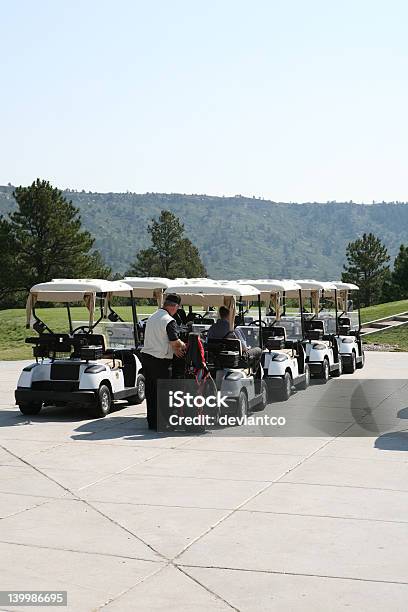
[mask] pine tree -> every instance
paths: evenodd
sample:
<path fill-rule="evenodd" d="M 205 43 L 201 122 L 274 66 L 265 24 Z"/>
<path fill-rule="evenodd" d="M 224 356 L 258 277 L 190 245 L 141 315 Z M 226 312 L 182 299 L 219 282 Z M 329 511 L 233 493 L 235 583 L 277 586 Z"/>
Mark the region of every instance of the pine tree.
<path fill-rule="evenodd" d="M 383 286 L 389 275 L 389 267 L 387 263 L 390 259 L 386 247 L 382 244 L 381 240 L 371 233 L 368 234 L 364 233 L 362 237 L 348 244 L 346 251 L 347 265 L 344 265 L 344 271 L 342 275 L 342 281 L 357 284 L 360 288 L 360 298 L 362 305 L 368 306 L 377 302 L 382 292 Z"/>
<path fill-rule="evenodd" d="M 138 252 L 136 259 L 128 271 L 126 275 L 147 276 L 161 276 L 169 278 L 184 277 L 204 277 L 208 274 L 202 262 L 198 250 L 184 234 L 184 226 L 178 217 L 169 211 L 162 210 L 158 220 L 153 219 L 148 227 L 148 232 L 151 237 L 152 246 Z"/>
<path fill-rule="evenodd" d="M 27 290 L 36 283 L 49 281 L 53 278 L 106 278 L 110 273 L 110 269 L 105 266 L 99 253 L 91 250 L 95 241 L 89 232 L 82 230 L 79 210 L 63 196 L 61 191 L 51 186 L 49 182 L 37 179 L 30 187 L 17 187 L 13 193 L 18 209 L 0 220 L 0 250 L 3 260 L 12 261 L 12 276 L 0 272 L 0 293 Z"/>
<path fill-rule="evenodd" d="M 408 299 L 408 247 L 401 244 L 399 251 L 395 259 L 393 273 L 392 271 L 388 289 L 388 294 L 392 300 Z"/>

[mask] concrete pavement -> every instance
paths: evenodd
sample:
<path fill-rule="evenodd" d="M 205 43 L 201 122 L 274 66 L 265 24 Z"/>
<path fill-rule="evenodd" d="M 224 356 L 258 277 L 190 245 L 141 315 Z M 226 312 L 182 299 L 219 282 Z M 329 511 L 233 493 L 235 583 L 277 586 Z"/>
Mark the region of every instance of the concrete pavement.
<path fill-rule="evenodd" d="M 236 428 L 232 435 L 153 435 L 146 429 L 143 406 L 123 406 L 104 419 L 87 421 L 80 409 L 45 409 L 38 417 L 24 418 L 14 405 L 13 392 L 23 362 L 0 362 L 0 590 L 68 590 L 68 609 L 79 611 L 178 611 L 237 610 L 248 612 L 269 611 L 406 610 L 408 594 L 407 548 L 408 522 L 408 385 L 408 353 L 368 353 L 365 369 L 296 394 L 285 404 L 275 404 L 272 409 L 315 428 L 296 435 L 245 436 Z"/>

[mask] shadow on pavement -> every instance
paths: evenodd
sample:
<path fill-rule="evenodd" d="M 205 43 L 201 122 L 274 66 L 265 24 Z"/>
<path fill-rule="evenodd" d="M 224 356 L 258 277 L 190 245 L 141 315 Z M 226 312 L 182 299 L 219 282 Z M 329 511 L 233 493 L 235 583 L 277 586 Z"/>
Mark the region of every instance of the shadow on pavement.
<path fill-rule="evenodd" d="M 22 415 L 18 408 L 12 409 L 0 409 L 0 427 L 5 426 L 16 425 L 29 422 L 37 423 L 48 422 L 56 422 L 65 423 L 82 421 L 91 419 L 84 407 L 71 405 L 62 407 L 52 406 L 47 406 L 42 408 L 41 412 L 37 415 Z M 128 407 L 128 402 L 117 403 L 109 414 L 114 414 L 127 407 Z"/>
<path fill-rule="evenodd" d="M 146 418 L 143 414 L 139 416 L 109 417 L 106 419 L 101 419 L 84 423 L 75 429 L 76 434 L 71 435 L 72 440 L 87 440 L 91 441 L 117 439 L 121 438 L 125 440 L 148 440 L 161 439 L 171 437 L 179 438 L 192 435 L 182 431 L 157 432 L 148 429 Z"/>
<path fill-rule="evenodd" d="M 402 451 L 408 451 L 408 431 L 400 431 L 396 432 L 392 432 L 386 433 L 378 437 L 374 444 L 375 448 L 383 450 Z"/>

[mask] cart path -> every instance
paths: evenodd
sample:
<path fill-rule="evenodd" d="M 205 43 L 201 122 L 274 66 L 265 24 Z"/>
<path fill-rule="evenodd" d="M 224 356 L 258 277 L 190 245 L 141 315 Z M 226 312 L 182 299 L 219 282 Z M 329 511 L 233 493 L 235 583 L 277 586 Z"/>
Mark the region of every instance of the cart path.
<path fill-rule="evenodd" d="M 335 381 L 332 394 L 317 384 L 278 408 L 294 416 L 311 411 L 339 426 L 334 436 L 326 433 L 323 426 L 317 436 L 270 437 L 154 435 L 145 428 L 145 406 L 126 406 L 101 420 L 87 421 L 79 409 L 47 409 L 40 416 L 27 419 L 13 405 L 13 390 L 23 362 L 0 362 L 0 571 L 6 589 L 39 589 L 47 574 L 47 588 L 68 590 L 69 610 L 134 610 L 135 601 L 144 610 L 326 610 L 329 597 L 332 610 L 366 608 L 404 610 L 408 593 L 406 538 L 408 531 L 406 512 L 408 497 L 408 413 L 408 353 L 368 353 L 365 369 Z M 358 405 L 351 410 L 346 397 L 351 381 L 361 381 L 361 394 L 356 394 Z M 369 435 L 372 421 L 380 432 Z M 370 379 L 377 382 L 370 395 Z"/>

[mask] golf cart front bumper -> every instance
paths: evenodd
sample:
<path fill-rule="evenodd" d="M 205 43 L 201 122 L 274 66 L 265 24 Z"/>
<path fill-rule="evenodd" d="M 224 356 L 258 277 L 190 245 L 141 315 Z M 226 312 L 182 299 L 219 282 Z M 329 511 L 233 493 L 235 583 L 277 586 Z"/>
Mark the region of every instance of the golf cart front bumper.
<path fill-rule="evenodd" d="M 343 363 L 343 364 L 348 365 L 352 363 L 352 353 L 339 353 L 339 358 L 340 356 Z"/>
<path fill-rule="evenodd" d="M 311 375 L 320 374 L 321 374 L 322 370 L 322 362 L 313 362 L 307 361 L 308 364 L 310 372 Z"/>
<path fill-rule="evenodd" d="M 60 403 L 67 404 L 80 404 L 89 405 L 94 403 L 96 398 L 96 391 L 92 390 L 67 391 L 47 390 L 36 390 L 20 387 L 15 390 L 15 399 L 17 405 L 26 404 L 33 402 L 42 402 L 48 405 L 52 405 Z"/>

